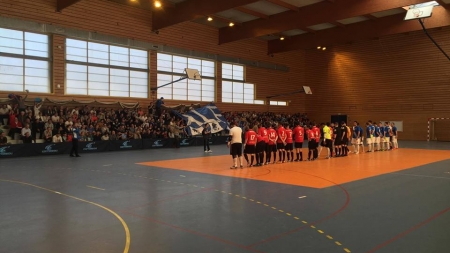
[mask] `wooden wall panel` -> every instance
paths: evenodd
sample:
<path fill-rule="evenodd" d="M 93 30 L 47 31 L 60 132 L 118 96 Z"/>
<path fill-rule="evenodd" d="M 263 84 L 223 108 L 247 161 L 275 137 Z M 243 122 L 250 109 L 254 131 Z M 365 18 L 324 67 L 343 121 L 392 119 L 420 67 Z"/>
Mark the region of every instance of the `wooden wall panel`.
<path fill-rule="evenodd" d="M 307 98 L 306 108 L 312 118 L 322 121 L 330 120 L 330 114 L 348 114 L 351 121 L 356 120 L 364 123 L 368 120 L 384 120 L 403 121 L 404 129 L 400 139 L 425 140 L 427 136 L 427 119 L 434 117 L 448 117 L 450 113 L 450 63 L 423 33 L 423 31 L 406 34 L 400 34 L 382 38 L 377 40 L 367 41 L 346 45 L 331 47 L 326 51 L 311 50 L 306 53 L 306 82 L 312 86 L 314 95 Z M 430 31 L 446 52 L 450 52 L 450 27 Z"/>
<path fill-rule="evenodd" d="M 182 48 L 195 51 L 199 51 L 233 57 L 274 63 L 288 66 L 290 69 L 289 73 L 250 67 L 246 69 L 246 81 L 256 84 L 256 99 L 263 99 L 267 96 L 282 93 L 288 93 L 304 82 L 304 51 L 281 54 L 273 56 L 267 55 L 267 42 L 257 39 L 251 39 L 218 46 L 218 29 L 191 22 L 187 22 L 160 30 L 159 35 L 151 32 L 151 12 L 133 7 L 119 4 L 105 0 L 82 0 L 64 10 L 60 13 L 56 12 L 56 0 L 2 0 L 0 4 L 0 15 L 10 17 L 96 32 Z M 265 111 L 269 110 L 281 112 L 305 112 L 304 99 L 301 95 L 277 98 L 283 101 L 291 101 L 290 106 L 286 107 L 280 106 L 250 106 L 239 104 L 221 104 L 220 79 L 218 79 L 217 86 L 218 90 L 216 102 L 228 110 L 246 110 Z M 53 47 L 54 96 L 64 96 L 64 65 L 63 50 Z M 155 52 L 151 52 L 150 65 L 150 87 L 156 86 L 156 63 Z M 64 42 L 64 37 L 54 35 L 55 46 Z M 119 98 L 124 101 L 141 101 L 145 104 L 152 100 L 125 99 Z M 181 103 L 190 104 L 190 101 L 169 101 L 166 103 Z M 97 98 L 106 101 L 117 100 L 117 98 Z M 73 97 L 88 100 L 93 99 L 88 97 Z M 56 88 L 59 83 L 61 88 Z"/>

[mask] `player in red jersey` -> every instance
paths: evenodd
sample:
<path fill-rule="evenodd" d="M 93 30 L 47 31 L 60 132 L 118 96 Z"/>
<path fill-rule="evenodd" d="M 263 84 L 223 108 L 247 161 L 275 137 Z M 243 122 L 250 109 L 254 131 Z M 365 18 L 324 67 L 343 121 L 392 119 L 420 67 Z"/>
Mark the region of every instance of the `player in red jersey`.
<path fill-rule="evenodd" d="M 264 165 L 264 153 L 266 150 L 266 146 L 268 142 L 268 132 L 267 130 L 262 123 L 259 125 L 258 134 L 258 135 L 261 139 L 262 137 L 262 143 L 258 138 L 257 149 L 257 155 L 259 152 L 259 159 L 257 162 L 257 164 L 262 165 Z M 266 155 L 267 157 L 267 153 L 266 151 Z"/>
<path fill-rule="evenodd" d="M 255 131 L 247 126 L 245 128 L 246 133 L 245 134 L 244 154 L 245 161 L 246 160 L 247 162 L 247 166 L 252 168 L 255 157 L 256 145 L 257 139 L 257 135 Z M 251 161 L 249 164 L 248 155 L 249 153 L 251 157 Z"/>
<path fill-rule="evenodd" d="M 295 148 L 297 157 L 295 161 L 303 161 L 303 157 L 302 148 L 304 140 L 304 137 L 305 131 L 303 127 L 301 127 L 299 122 L 297 122 L 295 123 L 296 127 L 294 128 L 293 135 L 294 133 Z"/>
<path fill-rule="evenodd" d="M 279 162 L 281 163 L 285 162 L 286 154 L 285 150 L 286 142 L 286 132 L 281 122 L 278 123 L 277 135 L 278 133 L 277 146 L 279 158 Z"/>
<path fill-rule="evenodd" d="M 314 159 L 315 151 L 314 151 L 316 148 L 316 139 L 315 132 L 307 126 L 306 127 L 306 132 L 308 140 L 308 161 L 313 161 Z M 312 155 L 312 160 L 311 158 Z"/>
<path fill-rule="evenodd" d="M 259 134 L 259 130 L 256 126 L 255 129 L 258 130 L 257 138 L 256 151 L 256 165 L 254 166 L 262 166 L 263 164 L 264 153 L 265 147 L 265 143 L 264 138 L 263 136 Z"/>
<path fill-rule="evenodd" d="M 293 132 L 288 123 L 285 124 L 286 140 L 286 147 L 285 147 L 287 155 L 287 162 L 293 162 L 294 158 L 293 145 Z"/>
<path fill-rule="evenodd" d="M 316 124 L 314 123 L 312 128 L 311 130 L 313 131 L 315 138 L 315 147 L 313 151 L 314 155 L 313 160 L 318 159 L 318 144 L 320 140 L 321 137 L 320 130 Z"/>
<path fill-rule="evenodd" d="M 269 128 L 268 133 L 269 133 L 268 138 L 268 151 L 269 149 L 268 155 L 266 161 L 267 164 L 269 164 L 271 160 L 271 155 L 273 152 L 273 156 L 274 158 L 273 163 L 276 163 L 276 153 L 277 149 L 276 144 L 278 138 L 277 131 L 273 128 L 277 127 L 274 125 L 273 126 Z"/>

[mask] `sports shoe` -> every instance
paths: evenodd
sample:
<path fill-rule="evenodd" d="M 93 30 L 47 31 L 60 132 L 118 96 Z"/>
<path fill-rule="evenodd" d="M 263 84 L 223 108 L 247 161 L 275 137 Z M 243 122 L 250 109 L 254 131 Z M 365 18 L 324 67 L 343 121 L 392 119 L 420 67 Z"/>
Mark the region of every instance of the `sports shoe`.
<path fill-rule="evenodd" d="M 230 169 L 237 169 L 237 166 L 231 166 Z"/>
<path fill-rule="evenodd" d="M 212 153 L 212 150 L 209 150 L 206 152 L 211 153 Z"/>

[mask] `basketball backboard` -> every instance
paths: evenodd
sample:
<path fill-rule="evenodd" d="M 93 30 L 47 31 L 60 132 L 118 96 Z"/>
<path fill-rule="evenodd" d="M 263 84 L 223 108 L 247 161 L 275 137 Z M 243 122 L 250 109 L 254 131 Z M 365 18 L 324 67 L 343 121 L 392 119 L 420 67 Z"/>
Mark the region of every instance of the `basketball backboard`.
<path fill-rule="evenodd" d="M 309 86 L 303 86 L 303 87 L 305 94 L 310 95 L 312 95 L 313 94 Z"/>
<path fill-rule="evenodd" d="M 435 1 L 431 1 L 425 3 L 413 5 L 406 7 L 407 11 L 406 15 L 404 19 L 405 20 L 412 20 L 417 19 L 428 18 L 432 16 L 432 13 L 434 6 L 440 5 Z"/>
<path fill-rule="evenodd" d="M 198 70 L 197 69 L 193 69 L 185 68 L 185 71 L 188 79 L 195 80 L 201 80 L 201 76 Z"/>

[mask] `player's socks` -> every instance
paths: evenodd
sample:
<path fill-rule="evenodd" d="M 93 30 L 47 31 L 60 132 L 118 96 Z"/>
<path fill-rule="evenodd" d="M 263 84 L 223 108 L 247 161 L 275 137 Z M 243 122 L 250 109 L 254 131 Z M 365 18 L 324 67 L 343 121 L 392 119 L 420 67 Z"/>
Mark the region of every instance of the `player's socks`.
<path fill-rule="evenodd" d="M 300 161 L 304 160 L 303 159 L 303 153 L 302 152 L 298 153 L 300 154 Z"/>

